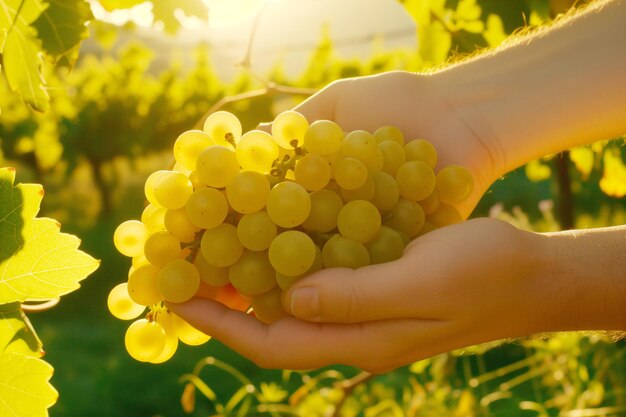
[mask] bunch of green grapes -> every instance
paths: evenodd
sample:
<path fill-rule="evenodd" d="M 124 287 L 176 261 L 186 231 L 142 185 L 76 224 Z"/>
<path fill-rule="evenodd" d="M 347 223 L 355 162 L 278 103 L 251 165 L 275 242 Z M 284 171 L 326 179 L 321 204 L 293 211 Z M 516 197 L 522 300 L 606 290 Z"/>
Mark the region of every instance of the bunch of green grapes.
<path fill-rule="evenodd" d="M 154 172 L 145 181 L 145 195 L 148 202 L 139 220 L 127 220 L 117 228 L 114 237 L 115 246 L 122 254 L 132 258 L 127 282 L 114 287 L 109 296 L 109 309 L 118 318 L 129 320 L 137 318 L 149 307 L 146 316 L 132 323 L 126 334 L 126 348 L 136 360 L 159 363 L 174 355 L 178 340 L 192 344 L 203 343 L 210 339 L 167 310 L 165 302 L 180 303 L 195 297 L 214 299 L 232 308 L 251 313 L 266 324 L 288 316 L 281 306 L 282 292 L 299 279 L 322 269 L 336 267 L 358 268 L 399 259 L 410 240 L 430 231 L 463 220 L 455 206 L 469 196 L 473 188 L 473 177 L 461 166 L 447 166 L 436 172 L 437 154 L 432 144 L 422 138 L 405 142 L 404 134 L 394 126 L 384 126 L 372 133 L 362 130 L 345 133 L 340 126 L 328 119 L 311 122 L 294 110 L 278 114 L 272 125 L 271 134 L 257 129 L 243 133 L 239 120 L 231 113 L 220 111 L 207 117 L 203 130 L 186 131 L 177 138 L 173 150 L 175 161 L 173 169 Z"/>

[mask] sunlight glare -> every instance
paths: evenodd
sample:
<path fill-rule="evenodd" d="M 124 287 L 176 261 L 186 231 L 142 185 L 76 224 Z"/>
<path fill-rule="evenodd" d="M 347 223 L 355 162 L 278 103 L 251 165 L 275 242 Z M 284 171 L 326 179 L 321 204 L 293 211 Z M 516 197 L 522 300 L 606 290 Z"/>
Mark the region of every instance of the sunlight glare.
<path fill-rule="evenodd" d="M 96 1 L 91 1 L 91 9 L 96 20 L 104 21 L 118 26 L 122 26 L 130 22 L 132 22 L 141 27 L 149 27 L 153 24 L 152 4 L 147 2 L 138 5 L 128 9 L 115 10 L 111 12 L 107 11 Z"/>
<path fill-rule="evenodd" d="M 209 27 L 219 28 L 229 26 L 247 18 L 255 13 L 266 3 L 271 2 L 267 0 L 203 0 L 209 9 Z"/>

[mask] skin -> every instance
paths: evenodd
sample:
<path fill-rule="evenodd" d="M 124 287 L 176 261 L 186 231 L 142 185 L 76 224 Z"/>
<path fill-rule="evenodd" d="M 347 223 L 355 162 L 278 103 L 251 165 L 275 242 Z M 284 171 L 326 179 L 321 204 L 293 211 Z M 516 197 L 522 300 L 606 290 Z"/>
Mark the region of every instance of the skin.
<path fill-rule="evenodd" d="M 563 330 L 626 330 L 626 226 L 545 234 L 526 232 L 496 219 L 475 219 L 434 231 L 412 241 L 399 261 L 352 270 L 326 269 L 301 280 L 283 294 L 284 309 L 294 316 L 266 325 L 245 314 L 201 298 L 169 307 L 194 326 L 212 335 L 265 368 L 311 369 L 334 363 L 350 364 L 372 372 L 382 372 L 446 351 L 483 342 Z M 454 163 L 468 168 L 475 178 L 475 190 L 459 209 L 467 218 L 485 191 L 500 176 L 532 159 L 585 143 L 616 137 L 626 132 L 626 8 L 626 1 L 603 1 L 536 34 L 522 37 L 499 49 L 428 75 L 398 72 L 337 81 L 295 108 L 310 120 L 329 119 L 338 122 L 344 130 L 365 129 L 372 131 L 383 125 L 397 125 L 408 139 L 428 138 L 439 151 L 439 168 Z"/>

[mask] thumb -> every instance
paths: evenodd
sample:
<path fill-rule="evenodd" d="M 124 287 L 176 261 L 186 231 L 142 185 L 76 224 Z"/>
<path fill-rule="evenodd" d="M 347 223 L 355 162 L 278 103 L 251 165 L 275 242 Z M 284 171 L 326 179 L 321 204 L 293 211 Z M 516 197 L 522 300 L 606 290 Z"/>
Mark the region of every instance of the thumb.
<path fill-rule="evenodd" d="M 299 281 L 287 290 L 283 296 L 283 306 L 286 311 L 298 318 L 310 321 L 322 322 L 351 323 L 414 316 L 416 309 L 416 300 L 421 299 L 425 296 L 425 283 L 413 276 L 414 272 L 411 268 L 407 268 L 409 264 L 404 258 L 390 263 L 369 266 L 355 270 L 343 268 L 334 268 L 320 271 Z"/>

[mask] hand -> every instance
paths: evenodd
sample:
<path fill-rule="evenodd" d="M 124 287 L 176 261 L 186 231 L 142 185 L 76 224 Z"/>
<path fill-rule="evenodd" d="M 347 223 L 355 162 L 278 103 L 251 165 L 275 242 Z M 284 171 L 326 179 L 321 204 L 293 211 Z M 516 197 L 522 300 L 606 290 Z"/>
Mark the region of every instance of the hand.
<path fill-rule="evenodd" d="M 361 129 L 373 132 L 378 128 L 385 125 L 395 125 L 403 131 L 406 141 L 421 138 L 430 141 L 436 148 L 439 160 L 437 170 L 448 165 L 457 164 L 469 169 L 475 180 L 475 185 L 472 195 L 458 207 L 463 217 L 467 218 L 491 183 L 503 174 L 504 159 L 496 139 L 484 133 L 491 131 L 480 124 L 480 120 L 464 120 L 457 114 L 437 79 L 437 75 L 427 76 L 401 71 L 394 71 L 378 75 L 340 80 L 331 84 L 295 108 L 311 122 L 321 119 L 335 120 L 345 131 Z"/>
<path fill-rule="evenodd" d="M 245 313 L 232 310 L 214 301 L 197 298 L 183 304 L 169 304 L 171 309 L 195 327 L 211 335 L 264 368 L 307 369 L 338 363 L 352 365 L 374 372 L 387 371 L 423 358 L 473 344 L 549 330 L 553 324 L 545 317 L 560 316 L 549 311 L 555 305 L 553 292 L 547 291 L 538 271 L 539 260 L 545 251 L 544 240 L 540 235 L 519 230 L 504 222 L 492 219 L 477 219 L 433 231 L 415 240 L 401 259 L 387 264 L 369 266 L 358 270 L 338 269 L 323 270 L 301 280 L 284 294 L 284 308 L 299 318 L 287 318 L 266 326 Z"/>

